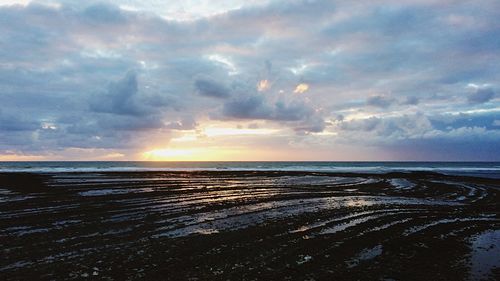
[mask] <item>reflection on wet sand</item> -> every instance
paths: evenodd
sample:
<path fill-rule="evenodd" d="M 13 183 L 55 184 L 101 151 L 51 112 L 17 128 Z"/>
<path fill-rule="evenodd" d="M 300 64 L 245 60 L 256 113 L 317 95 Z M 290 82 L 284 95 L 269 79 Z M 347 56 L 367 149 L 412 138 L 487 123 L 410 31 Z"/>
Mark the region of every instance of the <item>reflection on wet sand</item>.
<path fill-rule="evenodd" d="M 137 279 L 236 279 L 241 280 L 268 279 L 359 279 L 368 274 L 376 279 L 420 280 L 437 276 L 455 280 L 490 278 L 498 278 L 500 261 L 496 258 L 499 248 L 499 184 L 495 180 L 449 176 L 432 173 L 350 174 L 307 172 L 211 172 L 58 173 L 38 175 L 28 174 L 0 174 L 0 238 L 2 242 L 2 258 L 0 262 L 1 280 L 38 279 L 80 279 L 95 276 L 108 280 Z"/>

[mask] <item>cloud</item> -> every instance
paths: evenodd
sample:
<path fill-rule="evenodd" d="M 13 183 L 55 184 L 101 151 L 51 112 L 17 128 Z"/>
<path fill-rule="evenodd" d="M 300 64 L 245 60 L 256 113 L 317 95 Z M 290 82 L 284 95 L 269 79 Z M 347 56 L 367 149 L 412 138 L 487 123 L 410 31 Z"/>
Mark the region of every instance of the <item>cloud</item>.
<path fill-rule="evenodd" d="M 224 104 L 222 112 L 224 116 L 237 119 L 267 119 L 271 118 L 273 110 L 265 102 L 263 96 L 259 95 L 249 95 L 233 99 Z"/>
<path fill-rule="evenodd" d="M 313 115 L 300 122 L 293 128 L 295 132 L 299 133 L 300 134 L 319 133 L 324 131 L 327 125 L 325 121 L 321 116 L 317 115 Z"/>
<path fill-rule="evenodd" d="M 378 107 L 382 108 L 386 108 L 392 105 L 394 101 L 394 100 L 386 96 L 376 95 L 372 96 L 371 96 L 366 100 L 366 104 L 370 106 Z"/>
<path fill-rule="evenodd" d="M 320 132 L 324 130 L 325 126 L 325 122 L 322 116 L 313 108 L 302 100 L 297 99 L 288 101 L 283 99 L 279 99 L 275 101 L 269 100 L 268 96 L 261 94 L 241 94 L 234 97 L 223 105 L 222 112 L 223 119 L 252 120 L 264 120 L 276 122 L 281 122 L 292 128 L 296 132 L 300 133 L 315 132 Z"/>
<path fill-rule="evenodd" d="M 125 115 L 140 116 L 148 113 L 147 109 L 138 101 L 138 87 L 136 74 L 132 72 L 128 72 L 124 78 L 116 82 L 110 83 L 107 93 L 103 93 L 96 96 L 91 100 L 90 109 L 96 112 L 117 114 L 120 115 Z"/>
<path fill-rule="evenodd" d="M 315 112 L 313 108 L 304 103 L 300 101 L 294 101 L 286 103 L 285 101 L 277 101 L 274 105 L 274 112 L 271 116 L 272 120 L 292 121 L 296 121 L 305 119 L 310 116 L 312 116 Z"/>
<path fill-rule="evenodd" d="M 156 129 L 164 127 L 164 124 L 160 117 L 155 115 L 148 116 L 141 116 L 140 118 L 133 116 L 122 116 L 117 118 L 116 116 L 99 116 L 97 119 L 97 124 L 100 130 L 107 130 L 105 129 L 116 131 L 116 130 L 137 131 L 145 130 Z"/>
<path fill-rule="evenodd" d="M 13 131 L 32 131 L 40 127 L 41 124 L 33 120 L 31 120 L 24 116 L 16 115 L 11 113 L 7 113 L 0 109 L 0 131 L 4 131 L 5 133 Z"/>
<path fill-rule="evenodd" d="M 346 121 L 342 121 L 338 126 L 340 130 L 340 136 L 351 142 L 358 142 L 372 145 L 377 144 L 382 145 L 386 145 L 411 139 L 421 139 L 426 137 L 433 129 L 432 125 L 427 116 L 419 114 L 415 115 L 405 115 L 396 117 L 386 118 L 371 117 L 366 119 Z"/>
<path fill-rule="evenodd" d="M 97 23 L 102 24 L 122 24 L 126 22 L 126 17 L 123 13 L 121 9 L 113 5 L 101 3 L 95 4 L 84 9 L 82 16 L 88 20 L 92 25 Z"/>
<path fill-rule="evenodd" d="M 490 113 L 428 116 L 423 114 L 410 114 L 401 116 L 380 118 L 374 117 L 363 119 L 339 121 L 335 126 L 338 134 L 336 141 L 343 143 L 356 143 L 371 146 L 377 146 L 382 149 L 391 150 L 407 157 L 418 159 L 439 159 L 443 157 L 453 159 L 460 159 L 464 154 L 475 159 L 483 157 L 489 159 L 495 159 L 494 144 L 500 134 L 500 130 L 494 127 L 494 120 L 500 116 L 498 112 Z M 480 155 L 475 155 L 469 151 L 477 151 L 480 146 L 484 146 Z M 422 155 L 417 155 L 415 150 L 410 149 L 411 146 L 418 147 Z M 398 149 L 406 149 L 409 150 L 405 152 Z M 451 151 L 455 151 L 456 155 L 452 155 Z"/>
<path fill-rule="evenodd" d="M 230 94 L 228 89 L 224 86 L 214 81 L 209 80 L 205 79 L 197 79 L 194 83 L 194 85 L 198 93 L 199 94 L 205 96 L 219 98 L 225 98 L 229 97 Z"/>
<path fill-rule="evenodd" d="M 418 105 L 420 101 L 420 99 L 416 96 L 408 96 L 410 97 L 406 97 L 403 101 L 402 104 L 405 105 Z"/>
<path fill-rule="evenodd" d="M 198 124 L 197 124 L 195 120 L 192 116 L 181 118 L 183 119 L 179 121 L 171 122 L 167 125 L 166 124 L 166 128 L 177 130 L 194 130 Z"/>
<path fill-rule="evenodd" d="M 495 96 L 495 92 L 491 88 L 487 88 L 479 87 L 474 91 L 467 96 L 467 99 L 470 104 L 478 104 L 485 103 L 489 101 Z"/>
<path fill-rule="evenodd" d="M 225 118 L 244 119 L 268 120 L 275 121 L 296 121 L 303 120 L 315 114 L 315 110 L 302 99 L 295 99 L 277 98 L 274 96 L 256 92 L 250 86 L 243 83 L 236 83 L 234 87 L 234 93 L 231 99 L 230 99 L 223 104 L 222 110 L 222 114 Z"/>

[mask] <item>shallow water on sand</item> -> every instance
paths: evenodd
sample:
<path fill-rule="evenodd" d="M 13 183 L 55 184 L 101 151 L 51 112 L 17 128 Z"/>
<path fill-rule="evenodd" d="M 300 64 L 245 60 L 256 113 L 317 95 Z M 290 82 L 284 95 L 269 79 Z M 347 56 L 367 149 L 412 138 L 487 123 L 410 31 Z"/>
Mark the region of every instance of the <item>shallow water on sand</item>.
<path fill-rule="evenodd" d="M 471 280 L 479 280 L 487 277 L 491 275 L 491 271 L 496 268 L 500 270 L 500 263 L 499 265 L 500 255 L 500 230 L 488 230 L 472 238 L 472 245 L 471 264 L 472 262 L 471 271 Z"/>

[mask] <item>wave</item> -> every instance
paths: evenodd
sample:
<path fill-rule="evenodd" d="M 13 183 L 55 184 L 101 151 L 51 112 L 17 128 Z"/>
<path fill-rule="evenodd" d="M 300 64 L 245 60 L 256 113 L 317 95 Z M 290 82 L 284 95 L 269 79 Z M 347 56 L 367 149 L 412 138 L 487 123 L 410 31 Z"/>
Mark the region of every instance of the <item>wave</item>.
<path fill-rule="evenodd" d="M 378 173 L 423 171 L 457 175 L 476 175 L 494 177 L 500 177 L 500 165 L 497 163 L 437 163 L 433 162 L 425 163 L 398 163 L 390 162 L 384 163 L 380 162 L 374 163 L 368 163 L 354 162 L 350 165 L 344 162 L 302 162 L 298 163 L 294 162 L 221 162 L 165 163 L 143 162 L 30 162 L 23 163 L 15 162 L 4 162 L 0 164 L 0 172 L 22 172 L 45 173 L 90 172 L 151 172 L 202 171 L 289 171 L 355 173 Z"/>

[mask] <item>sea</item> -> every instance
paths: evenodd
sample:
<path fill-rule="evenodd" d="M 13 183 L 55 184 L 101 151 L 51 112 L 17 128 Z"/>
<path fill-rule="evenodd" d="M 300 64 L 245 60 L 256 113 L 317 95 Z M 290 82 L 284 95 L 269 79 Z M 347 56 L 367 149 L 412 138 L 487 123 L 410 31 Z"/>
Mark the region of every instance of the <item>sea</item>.
<path fill-rule="evenodd" d="M 396 172 L 429 171 L 453 175 L 476 176 L 500 179 L 500 162 L 317 162 L 311 161 L 303 162 L 257 161 L 214 161 L 208 162 L 134 161 L 37 161 L 35 162 L 0 162 L 0 172 L 23 172 L 46 173 L 71 172 L 118 172 L 155 171 L 219 171 L 223 170 L 230 171 L 297 171 L 318 172 L 381 173 Z"/>

